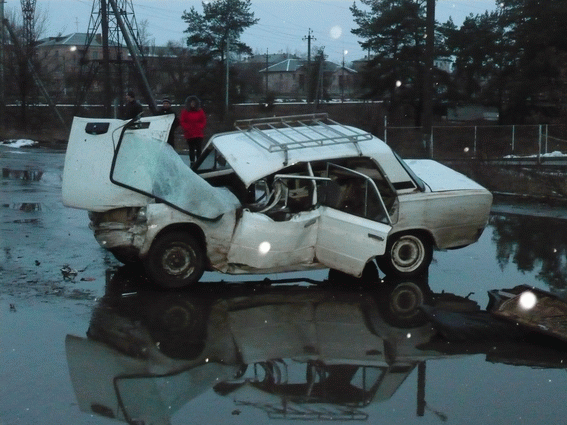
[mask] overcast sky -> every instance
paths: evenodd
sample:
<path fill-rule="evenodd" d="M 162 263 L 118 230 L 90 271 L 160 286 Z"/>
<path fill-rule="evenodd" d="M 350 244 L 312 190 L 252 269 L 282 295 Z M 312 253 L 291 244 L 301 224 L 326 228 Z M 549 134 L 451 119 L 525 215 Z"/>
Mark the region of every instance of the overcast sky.
<path fill-rule="evenodd" d="M 365 56 L 355 37 L 350 32 L 354 25 L 349 8 L 354 0 L 252 0 L 251 9 L 260 21 L 245 32 L 241 39 L 259 54 L 284 52 L 305 54 L 307 50 L 307 37 L 311 28 L 313 38 L 312 47 L 325 46 L 325 52 L 331 60 L 340 61 L 345 53 L 346 62 Z M 193 6 L 202 13 L 202 2 L 198 0 L 133 0 L 135 15 L 139 26 L 142 21 L 148 21 L 148 32 L 158 45 L 162 45 L 171 40 L 182 41 L 187 26 L 181 18 L 182 13 Z M 47 26 L 43 36 L 53 36 L 59 33 L 87 32 L 93 4 L 99 4 L 99 0 L 37 0 L 36 9 L 47 16 Z M 476 15 L 495 8 L 496 0 L 436 0 L 436 19 L 443 23 L 451 17 L 458 26 L 468 14 Z M 20 9 L 20 0 L 7 0 L 5 4 L 7 12 L 12 8 Z"/>

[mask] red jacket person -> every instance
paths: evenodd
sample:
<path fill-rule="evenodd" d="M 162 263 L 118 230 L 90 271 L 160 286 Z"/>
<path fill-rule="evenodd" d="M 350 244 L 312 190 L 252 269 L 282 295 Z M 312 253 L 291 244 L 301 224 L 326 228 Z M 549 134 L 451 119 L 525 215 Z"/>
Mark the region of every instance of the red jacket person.
<path fill-rule="evenodd" d="M 194 162 L 201 153 L 204 136 L 204 129 L 206 125 L 206 116 L 201 106 L 200 100 L 195 96 L 188 96 L 185 102 L 185 108 L 181 111 L 180 120 L 180 124 L 183 130 L 183 134 L 188 144 L 189 150 L 190 161 Z"/>

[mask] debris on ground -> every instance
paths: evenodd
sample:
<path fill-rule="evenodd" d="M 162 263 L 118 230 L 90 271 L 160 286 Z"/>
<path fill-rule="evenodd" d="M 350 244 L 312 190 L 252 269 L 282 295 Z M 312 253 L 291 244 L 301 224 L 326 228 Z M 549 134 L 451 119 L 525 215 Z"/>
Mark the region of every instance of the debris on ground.
<path fill-rule="evenodd" d="M 70 267 L 70 265 L 66 264 L 61 268 L 61 272 L 65 281 L 72 281 L 77 276 L 78 272 L 78 271 Z"/>

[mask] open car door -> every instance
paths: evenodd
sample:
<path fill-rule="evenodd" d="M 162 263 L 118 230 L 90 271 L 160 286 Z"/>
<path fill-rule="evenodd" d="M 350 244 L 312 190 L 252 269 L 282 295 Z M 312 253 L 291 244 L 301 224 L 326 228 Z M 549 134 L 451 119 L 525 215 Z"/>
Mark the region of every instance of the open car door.
<path fill-rule="evenodd" d="M 391 221 L 384 203 L 374 181 L 368 176 L 335 164 L 328 164 L 328 175 L 331 180 L 319 187 L 323 195 L 322 200 L 315 253 L 318 260 L 328 267 L 356 276 L 361 275 L 368 261 L 377 256 L 383 255 L 386 249 L 387 237 L 392 228 Z"/>
<path fill-rule="evenodd" d="M 277 175 L 273 190 L 269 189 L 266 183 L 254 185 L 255 198 L 260 201 L 246 206 L 235 230 L 228 257 L 230 263 L 244 265 L 256 269 L 288 271 L 291 267 L 297 270 L 311 267 L 314 262 L 319 210 L 314 208 L 314 178 L 296 175 Z M 293 186 L 298 186 L 294 191 Z"/>

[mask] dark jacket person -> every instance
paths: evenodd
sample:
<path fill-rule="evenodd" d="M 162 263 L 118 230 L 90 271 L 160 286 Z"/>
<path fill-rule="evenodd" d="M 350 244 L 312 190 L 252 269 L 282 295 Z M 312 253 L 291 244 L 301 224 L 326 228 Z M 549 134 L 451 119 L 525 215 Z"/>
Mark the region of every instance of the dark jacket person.
<path fill-rule="evenodd" d="M 173 147 L 175 147 L 174 143 L 174 139 L 175 131 L 179 125 L 179 120 L 175 112 L 171 106 L 171 100 L 168 98 L 164 98 L 162 101 L 162 105 L 157 112 L 157 115 L 163 115 L 172 114 L 175 116 L 168 138 L 168 143 Z"/>
<path fill-rule="evenodd" d="M 143 112 L 143 108 L 141 104 L 136 100 L 134 91 L 128 91 L 125 96 L 126 101 L 121 118 L 125 120 L 130 120 L 137 117 L 139 114 Z"/>

